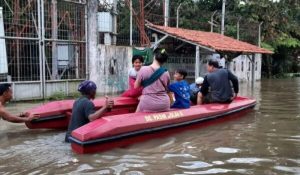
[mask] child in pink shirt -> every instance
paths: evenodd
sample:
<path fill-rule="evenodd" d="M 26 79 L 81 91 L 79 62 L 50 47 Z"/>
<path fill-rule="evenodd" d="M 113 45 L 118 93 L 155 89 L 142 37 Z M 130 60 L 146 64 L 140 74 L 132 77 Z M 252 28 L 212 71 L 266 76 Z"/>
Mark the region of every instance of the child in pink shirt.
<path fill-rule="evenodd" d="M 124 97 L 129 97 L 138 98 L 142 93 L 143 87 L 135 88 L 134 89 L 134 84 L 136 80 L 138 71 L 140 70 L 143 64 L 144 60 L 144 58 L 142 56 L 138 55 L 134 55 L 132 59 L 132 62 L 133 66 L 129 71 L 129 89 L 124 92 L 121 96 Z"/>

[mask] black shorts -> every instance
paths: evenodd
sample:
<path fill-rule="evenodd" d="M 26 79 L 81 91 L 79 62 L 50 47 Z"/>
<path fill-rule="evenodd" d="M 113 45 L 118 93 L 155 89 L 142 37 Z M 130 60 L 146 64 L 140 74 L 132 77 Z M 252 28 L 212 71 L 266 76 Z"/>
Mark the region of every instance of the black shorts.
<path fill-rule="evenodd" d="M 216 103 L 224 103 L 225 104 L 233 102 L 231 101 L 233 100 L 229 99 L 224 101 L 216 101 L 212 99 L 212 97 L 211 93 L 208 93 L 207 95 L 203 97 L 203 104 Z"/>

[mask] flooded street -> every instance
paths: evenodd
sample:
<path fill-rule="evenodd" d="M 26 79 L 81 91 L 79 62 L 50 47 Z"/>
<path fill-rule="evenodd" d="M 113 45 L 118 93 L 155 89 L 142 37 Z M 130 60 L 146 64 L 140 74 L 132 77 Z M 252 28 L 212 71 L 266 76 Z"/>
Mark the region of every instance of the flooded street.
<path fill-rule="evenodd" d="M 262 174 L 272 175 L 291 174 L 300 174 L 300 78 L 296 79 L 276 80 L 265 80 L 257 83 L 253 92 L 247 84 L 241 84 L 240 95 L 252 96 L 257 99 L 257 104 L 254 110 L 244 116 L 235 118 L 179 133 L 163 138 L 151 140 L 124 148 L 115 149 L 103 153 L 83 155 L 79 155 L 72 152 L 69 144 L 64 143 L 65 131 L 41 130 L 29 130 L 22 124 L 12 124 L 0 119 L 0 174 L 108 174 L 136 175 L 151 174 L 174 174 L 178 175 L 185 174 L 251 174 L 255 175 Z M 17 114 L 38 104 L 24 103 L 8 104 L 9 111 Z"/>

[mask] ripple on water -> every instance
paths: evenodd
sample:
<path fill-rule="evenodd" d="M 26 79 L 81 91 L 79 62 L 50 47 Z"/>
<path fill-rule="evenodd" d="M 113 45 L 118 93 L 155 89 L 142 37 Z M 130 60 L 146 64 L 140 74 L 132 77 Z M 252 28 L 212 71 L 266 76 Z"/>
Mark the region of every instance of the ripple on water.
<path fill-rule="evenodd" d="M 272 160 L 271 159 L 255 158 L 232 158 L 228 160 L 225 162 L 231 163 L 246 164 L 253 164 L 259 162 L 272 162 Z"/>
<path fill-rule="evenodd" d="M 274 169 L 286 172 L 295 173 L 299 173 L 300 171 L 300 167 L 294 167 L 280 166 L 275 166 Z"/>
<path fill-rule="evenodd" d="M 145 163 L 136 164 L 138 163 L 121 163 L 115 166 L 109 167 L 114 170 L 114 174 L 121 174 L 123 172 L 130 170 L 130 168 L 141 168 L 149 165 Z"/>
<path fill-rule="evenodd" d="M 171 158 L 176 157 L 193 158 L 197 158 L 198 157 L 188 154 L 165 154 L 163 157 L 163 159 Z"/>
<path fill-rule="evenodd" d="M 247 170 L 243 169 L 238 169 L 234 170 L 228 169 L 218 168 L 214 168 L 212 169 L 207 170 L 203 171 L 189 172 L 183 172 L 186 174 L 198 175 L 205 174 L 212 174 L 227 173 L 234 172 L 243 174 L 247 174 Z"/>
<path fill-rule="evenodd" d="M 139 171 L 128 171 L 130 172 L 126 172 L 125 175 L 143 175 L 145 174 Z"/>
<path fill-rule="evenodd" d="M 205 162 L 199 161 L 190 161 L 188 162 L 184 162 L 182 163 L 187 165 L 175 165 L 178 167 L 185 169 L 192 169 L 190 170 L 195 169 L 210 167 L 213 165 Z"/>
<path fill-rule="evenodd" d="M 236 153 L 240 151 L 240 149 L 232 148 L 224 147 L 221 147 L 213 149 L 217 152 L 222 153 Z"/>

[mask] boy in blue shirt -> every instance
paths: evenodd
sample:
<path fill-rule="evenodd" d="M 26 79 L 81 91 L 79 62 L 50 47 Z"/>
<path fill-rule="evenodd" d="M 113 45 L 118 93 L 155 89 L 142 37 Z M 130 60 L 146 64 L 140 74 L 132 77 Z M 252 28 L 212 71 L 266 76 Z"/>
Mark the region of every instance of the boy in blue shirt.
<path fill-rule="evenodd" d="M 189 108 L 190 106 L 190 92 L 189 94 L 190 89 L 189 84 L 184 80 L 187 75 L 187 73 L 185 70 L 179 69 L 175 71 L 174 78 L 175 82 L 169 85 L 168 87 L 169 91 L 173 92 L 175 96 L 175 101 L 171 107 L 172 108 Z"/>

